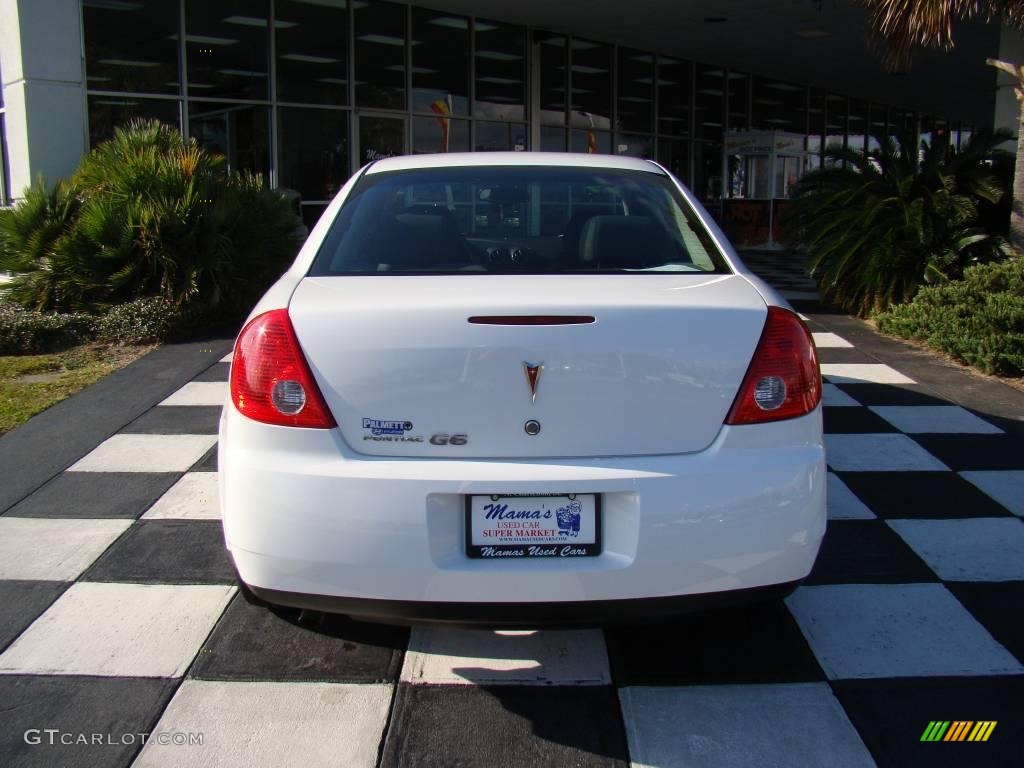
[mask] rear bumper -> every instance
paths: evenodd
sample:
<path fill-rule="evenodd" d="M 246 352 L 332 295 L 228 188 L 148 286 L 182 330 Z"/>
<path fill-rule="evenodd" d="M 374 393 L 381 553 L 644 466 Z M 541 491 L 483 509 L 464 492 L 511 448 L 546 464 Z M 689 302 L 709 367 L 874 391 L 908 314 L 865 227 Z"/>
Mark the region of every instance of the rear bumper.
<path fill-rule="evenodd" d="M 353 454 L 336 430 L 311 430 L 269 426 L 249 421 L 228 404 L 222 416 L 219 463 L 225 538 L 241 579 L 268 602 L 389 619 L 466 621 L 476 615 L 505 622 L 518 606 L 540 606 L 539 615 L 586 611 L 593 620 L 606 622 L 610 613 L 630 608 L 625 601 L 653 600 L 652 610 L 663 612 L 659 601 L 738 593 L 797 582 L 811 571 L 825 528 L 825 465 L 820 412 L 788 421 L 748 427 L 724 427 L 712 447 L 695 454 L 588 459 L 514 460 L 394 459 Z M 517 562 L 469 559 L 465 554 L 464 507 L 466 494 L 601 493 L 602 552 L 598 557 L 533 559 Z"/>

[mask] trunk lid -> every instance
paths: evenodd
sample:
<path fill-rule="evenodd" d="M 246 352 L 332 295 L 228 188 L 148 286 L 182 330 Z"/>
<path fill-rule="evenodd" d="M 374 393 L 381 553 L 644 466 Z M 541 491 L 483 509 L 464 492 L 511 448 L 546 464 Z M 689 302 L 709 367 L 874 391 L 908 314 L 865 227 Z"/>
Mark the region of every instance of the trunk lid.
<path fill-rule="evenodd" d="M 513 458 L 595 457 L 696 452 L 708 447 L 718 434 L 743 379 L 768 313 L 763 298 L 739 275 L 616 275 L 366 276 L 305 278 L 292 296 L 288 311 L 306 358 L 347 443 L 358 453 L 379 456 Z M 559 325 L 498 325 L 469 323 L 470 316 L 518 316 L 523 315 L 593 315 L 594 323 Z M 542 366 L 536 379 L 536 396 L 532 399 L 527 364 Z M 529 435 L 524 425 L 531 419 L 540 423 L 539 434 Z"/>

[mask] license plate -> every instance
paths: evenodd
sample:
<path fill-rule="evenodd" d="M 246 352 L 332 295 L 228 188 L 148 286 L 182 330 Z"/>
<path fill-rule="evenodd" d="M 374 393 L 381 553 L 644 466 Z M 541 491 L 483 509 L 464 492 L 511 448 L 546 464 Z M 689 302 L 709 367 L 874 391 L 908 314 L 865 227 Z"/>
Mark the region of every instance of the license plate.
<path fill-rule="evenodd" d="M 482 495 L 466 496 L 466 553 L 471 558 L 511 560 L 538 557 L 591 557 L 600 554 L 600 497 L 595 494 L 567 494 L 563 495 Z"/>

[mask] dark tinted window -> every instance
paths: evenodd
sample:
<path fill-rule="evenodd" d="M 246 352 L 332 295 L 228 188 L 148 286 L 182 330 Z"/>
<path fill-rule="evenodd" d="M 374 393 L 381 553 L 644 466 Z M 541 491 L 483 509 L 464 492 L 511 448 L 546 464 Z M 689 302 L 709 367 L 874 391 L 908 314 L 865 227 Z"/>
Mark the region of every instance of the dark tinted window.
<path fill-rule="evenodd" d="M 573 273 L 667 273 L 728 271 L 704 227 L 666 176 L 648 172 L 582 168 L 513 167 L 444 168 L 364 175 L 340 211 L 309 273 L 314 276 L 357 274 L 521 273 L 536 274 Z"/>
<path fill-rule="evenodd" d="M 87 85 L 88 89 L 174 94 L 180 91 L 179 62 L 179 8 L 177 3 L 164 0 L 137 0 L 115 3 L 98 0 L 84 0 L 82 10 L 85 45 Z"/>
<path fill-rule="evenodd" d="M 189 1 L 186 5 L 186 33 L 189 95 L 193 97 L 239 98 L 264 100 L 269 98 L 269 3 L 265 0 L 209 0 L 205 2 Z M 164 6 L 175 4 L 164 2 Z"/>
<path fill-rule="evenodd" d="M 344 105 L 348 104 L 348 34 L 347 9 L 344 2 L 330 3 L 310 3 L 299 0 L 278 0 L 276 6 L 275 32 L 276 36 L 277 80 L 277 96 L 281 101 Z"/>

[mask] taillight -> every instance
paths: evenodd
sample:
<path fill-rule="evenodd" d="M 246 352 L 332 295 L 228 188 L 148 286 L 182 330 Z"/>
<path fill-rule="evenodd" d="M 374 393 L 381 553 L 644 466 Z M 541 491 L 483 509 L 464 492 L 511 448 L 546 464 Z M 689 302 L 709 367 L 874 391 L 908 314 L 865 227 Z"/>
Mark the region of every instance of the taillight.
<path fill-rule="evenodd" d="M 326 404 L 303 355 L 286 309 L 276 309 L 258 316 L 245 326 L 236 342 L 231 369 L 230 386 L 231 399 L 238 411 L 251 419 L 268 424 L 316 428 L 333 428 L 336 423 Z"/>
<path fill-rule="evenodd" d="M 726 421 L 730 425 L 750 424 L 788 419 L 809 413 L 818 405 L 821 395 L 820 372 L 816 352 L 811 334 L 800 318 L 790 311 L 777 307 L 769 307 L 767 320 L 753 358 Z"/>

